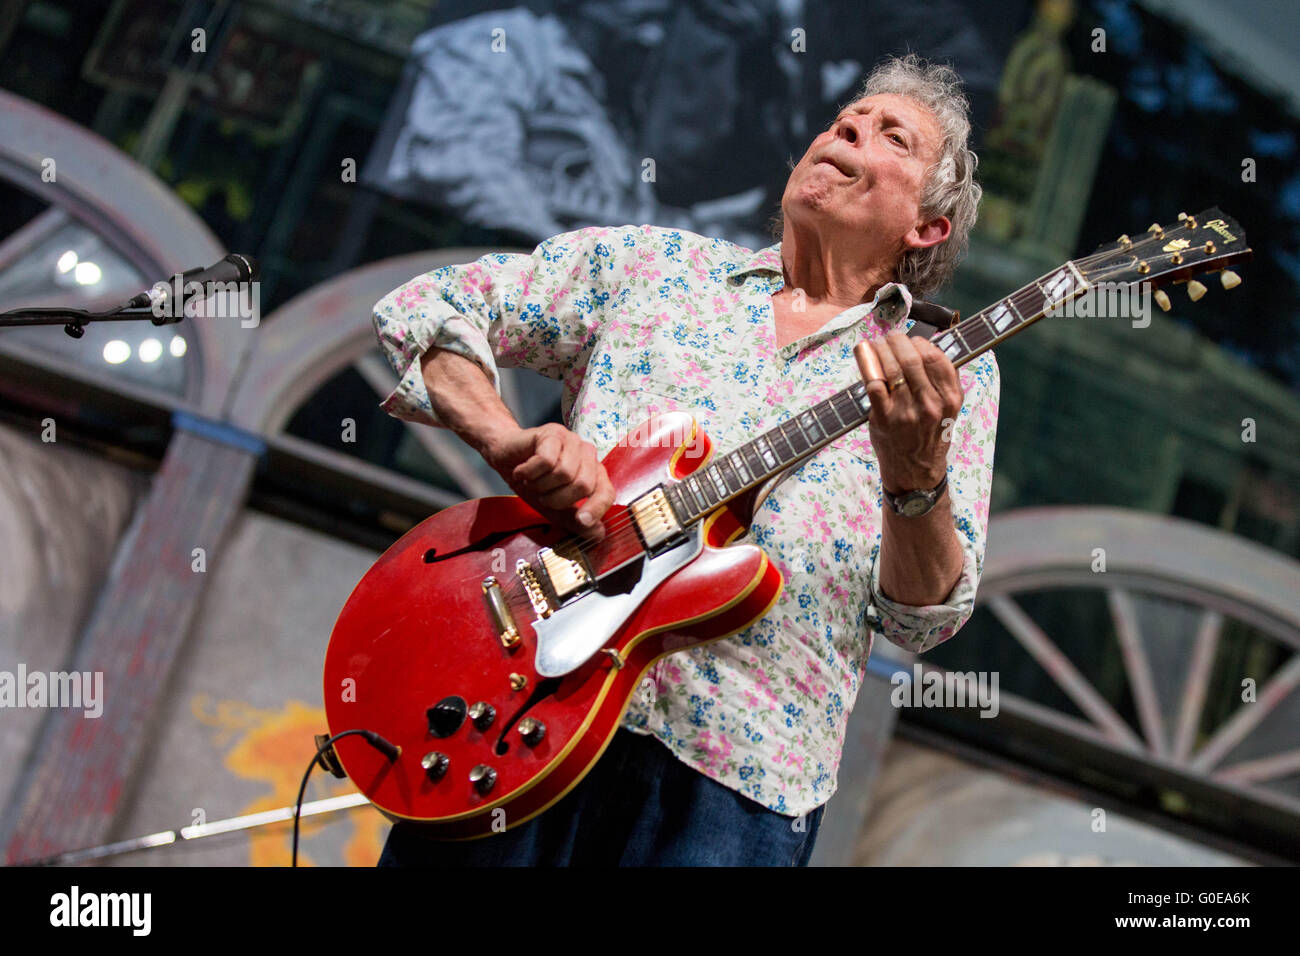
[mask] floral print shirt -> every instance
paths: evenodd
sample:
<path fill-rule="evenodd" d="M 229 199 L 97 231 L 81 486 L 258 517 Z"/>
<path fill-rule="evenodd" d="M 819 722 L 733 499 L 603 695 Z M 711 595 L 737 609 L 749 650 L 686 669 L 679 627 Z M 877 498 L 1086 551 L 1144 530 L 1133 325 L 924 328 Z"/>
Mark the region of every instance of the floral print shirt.
<path fill-rule="evenodd" d="M 410 280 L 377 303 L 373 317 L 377 336 L 401 382 L 381 407 L 402 420 L 439 426 L 423 382 L 419 357 L 432 346 L 449 349 L 475 361 L 498 386 L 497 366 L 529 368 L 562 381 L 564 422 L 602 455 L 651 414 L 667 410 L 689 410 L 723 453 L 858 380 L 853 345 L 912 327 L 907 288 L 887 283 L 872 301 L 844 311 L 814 333 L 778 349 L 770 298 L 784 286 L 779 244 L 757 252 L 683 231 L 628 226 L 579 229 L 544 241 L 532 254 L 490 254 L 470 264 L 444 267 Z M 866 426 L 838 438 L 775 486 L 757 511 L 747 538 L 762 546 L 785 578 L 780 598 L 763 618 L 729 638 L 661 658 L 629 705 L 622 726 L 657 737 L 683 762 L 772 810 L 795 817 L 813 810 L 833 795 L 847 725 L 876 635 L 913 652 L 922 652 L 952 637 L 971 614 L 985 548 L 999 389 L 998 367 L 988 352 L 959 369 L 966 397 L 953 431 L 948 470 L 952 516 L 965 557 L 962 575 L 943 605 L 902 606 L 881 592 L 877 559 L 881 537 L 881 485 Z M 904 309 L 877 309 L 887 296 L 901 297 Z"/>

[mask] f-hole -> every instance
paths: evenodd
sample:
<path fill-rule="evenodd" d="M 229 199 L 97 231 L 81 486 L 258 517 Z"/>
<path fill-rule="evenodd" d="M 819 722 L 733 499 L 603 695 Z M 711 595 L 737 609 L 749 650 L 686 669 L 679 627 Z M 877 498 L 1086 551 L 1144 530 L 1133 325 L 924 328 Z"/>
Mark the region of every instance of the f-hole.
<path fill-rule="evenodd" d="M 505 755 L 509 749 L 509 744 L 506 739 L 509 732 L 524 715 L 534 706 L 557 691 L 562 679 L 558 677 L 551 677 L 539 682 L 530 696 L 516 712 L 503 725 L 501 735 L 494 748 L 496 755 Z"/>

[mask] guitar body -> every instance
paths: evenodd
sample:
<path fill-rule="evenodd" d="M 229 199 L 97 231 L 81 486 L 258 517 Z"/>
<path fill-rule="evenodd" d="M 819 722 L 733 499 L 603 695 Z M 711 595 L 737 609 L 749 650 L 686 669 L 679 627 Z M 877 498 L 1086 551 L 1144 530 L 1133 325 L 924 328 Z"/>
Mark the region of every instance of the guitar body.
<path fill-rule="evenodd" d="M 433 838 L 467 840 L 523 823 L 558 801 L 588 773 L 606 748 L 649 667 L 660 656 L 728 636 L 763 616 L 779 595 L 783 578 L 759 547 L 727 544 L 746 529 L 741 506 L 723 507 L 700 522 L 688 543 L 650 557 L 630 525 L 628 505 L 652 489 L 686 477 L 705 465 L 712 447 L 689 414 L 671 412 L 646 423 L 602 460 L 618 495 L 606 516 L 607 540 L 587 552 L 595 574 L 608 572 L 611 593 L 626 593 L 635 581 L 665 575 L 619 622 L 583 663 L 557 677 L 537 670 L 539 616 L 515 570 L 520 560 L 536 563 L 539 550 L 571 538 L 515 496 L 488 497 L 457 504 L 419 523 L 386 551 L 353 590 L 334 627 L 324 665 L 324 696 L 331 735 L 356 727 L 374 731 L 401 748 L 394 762 L 355 735 L 334 744 L 343 769 L 372 803 L 393 820 L 420 821 Z M 547 624 L 558 635 L 594 627 L 584 614 L 607 596 L 592 590 L 555 609 Z M 486 579 L 495 578 L 518 635 L 509 647 L 484 593 Z M 471 717 L 456 721 L 455 708 L 480 703 L 490 706 L 495 716 L 481 729 Z M 526 740 L 519 723 L 531 717 L 545 728 L 539 739 Z M 495 774 L 490 789 L 474 785 L 470 771 L 487 767 Z M 436 727 L 428 709 L 450 699 L 450 710 Z"/>

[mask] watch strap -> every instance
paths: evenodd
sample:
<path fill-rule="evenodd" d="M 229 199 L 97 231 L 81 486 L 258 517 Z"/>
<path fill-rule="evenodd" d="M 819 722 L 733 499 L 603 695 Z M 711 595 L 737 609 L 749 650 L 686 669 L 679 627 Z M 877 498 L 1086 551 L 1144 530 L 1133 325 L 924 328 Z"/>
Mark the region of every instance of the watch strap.
<path fill-rule="evenodd" d="M 931 510 L 948 484 L 948 477 L 946 473 L 942 480 L 934 488 L 927 490 L 916 490 L 895 495 L 891 494 L 882 487 L 882 496 L 887 505 L 898 514 L 906 516 L 919 516 Z M 904 506 L 908 501 L 922 499 L 928 501 L 928 506 L 925 510 L 914 515 L 907 515 Z"/>

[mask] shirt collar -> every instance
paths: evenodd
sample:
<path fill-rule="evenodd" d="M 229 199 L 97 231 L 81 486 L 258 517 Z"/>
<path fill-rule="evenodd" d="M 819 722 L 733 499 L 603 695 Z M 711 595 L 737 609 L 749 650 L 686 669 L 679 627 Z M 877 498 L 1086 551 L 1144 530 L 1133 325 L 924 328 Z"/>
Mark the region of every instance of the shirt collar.
<path fill-rule="evenodd" d="M 780 254 L 781 243 L 770 246 L 750 253 L 731 274 L 734 280 L 747 274 L 759 271 L 772 272 L 779 276 L 783 276 L 783 266 Z"/>
<path fill-rule="evenodd" d="M 878 314 L 877 321 L 881 326 L 889 326 L 904 322 L 910 313 L 912 306 L 912 296 L 907 286 L 901 283 L 889 282 L 880 287 L 871 301 L 851 308 L 842 313 L 838 321 L 829 324 L 821 331 L 830 331 L 834 328 L 841 328 L 875 312 L 879 306 L 901 297 L 902 310 L 898 313 L 896 305 Z M 781 243 L 776 244 L 750 253 L 731 274 L 732 279 L 738 281 L 745 275 L 755 272 L 775 273 L 781 283 L 784 272 L 781 257 Z"/>

